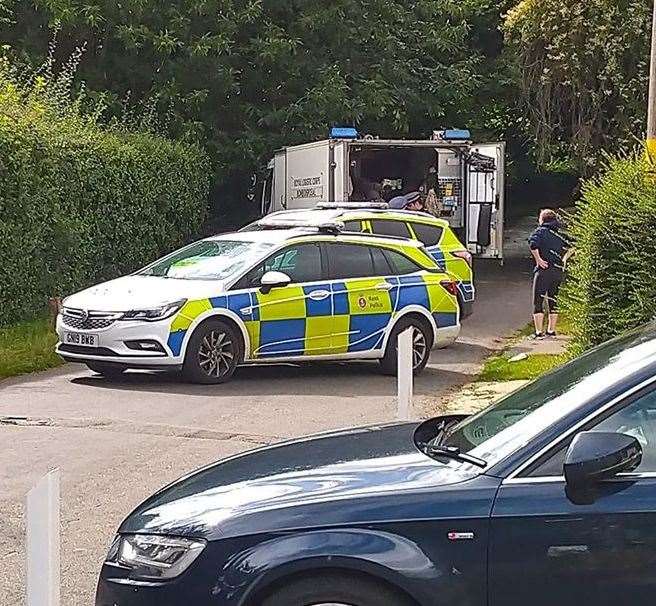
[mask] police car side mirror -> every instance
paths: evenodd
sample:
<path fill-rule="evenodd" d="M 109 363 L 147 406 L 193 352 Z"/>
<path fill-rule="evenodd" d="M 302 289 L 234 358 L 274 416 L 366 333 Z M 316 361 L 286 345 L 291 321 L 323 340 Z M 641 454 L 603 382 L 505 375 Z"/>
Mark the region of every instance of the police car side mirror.
<path fill-rule="evenodd" d="M 263 294 L 268 294 L 273 288 L 286 286 L 291 283 L 291 279 L 286 273 L 275 271 L 267 271 L 262 277 L 260 281 L 261 287 L 260 289 Z"/>

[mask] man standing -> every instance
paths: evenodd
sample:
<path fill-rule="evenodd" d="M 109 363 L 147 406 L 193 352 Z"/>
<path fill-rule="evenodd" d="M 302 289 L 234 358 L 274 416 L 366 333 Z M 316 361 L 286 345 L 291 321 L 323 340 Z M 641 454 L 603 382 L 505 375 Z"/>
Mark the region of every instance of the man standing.
<path fill-rule="evenodd" d="M 540 212 L 539 219 L 539 226 L 529 238 L 530 250 L 535 262 L 533 292 L 535 338 L 544 338 L 543 328 L 544 322 L 544 308 L 546 303 L 548 311 L 548 324 L 546 336 L 551 337 L 556 336 L 556 326 L 558 318 L 557 305 L 558 292 L 563 278 L 563 273 L 567 259 L 571 253 L 570 244 L 559 232 L 560 222 L 557 213 L 551 209 L 545 209 Z"/>

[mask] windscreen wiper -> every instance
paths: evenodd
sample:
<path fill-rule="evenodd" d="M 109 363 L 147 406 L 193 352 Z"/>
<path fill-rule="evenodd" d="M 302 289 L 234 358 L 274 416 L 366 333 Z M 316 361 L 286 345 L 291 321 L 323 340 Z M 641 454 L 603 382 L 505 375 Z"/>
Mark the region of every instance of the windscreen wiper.
<path fill-rule="evenodd" d="M 442 456 L 469 463 L 481 468 L 487 467 L 487 462 L 484 460 L 474 456 L 461 452 L 459 448 L 454 446 L 447 446 L 430 443 L 426 446 L 425 453 L 429 456 Z"/>

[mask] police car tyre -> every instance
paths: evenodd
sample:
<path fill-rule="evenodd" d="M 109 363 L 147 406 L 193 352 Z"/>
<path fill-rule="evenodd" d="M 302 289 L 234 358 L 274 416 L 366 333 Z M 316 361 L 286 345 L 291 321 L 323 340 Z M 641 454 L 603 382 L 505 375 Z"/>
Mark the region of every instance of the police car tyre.
<path fill-rule="evenodd" d="M 357 576 L 330 574 L 326 574 L 319 576 L 308 576 L 288 583 L 273 592 L 261 602 L 262 606 L 411 606 L 411 602 L 405 596 L 386 587 L 382 583 Z"/>
<path fill-rule="evenodd" d="M 126 367 L 121 365 L 117 364 L 98 362 L 89 362 L 85 364 L 91 371 L 109 378 L 121 376 L 127 369 Z"/>
<path fill-rule="evenodd" d="M 183 375 L 190 382 L 206 384 L 218 384 L 229 380 L 232 376 L 243 355 L 241 337 L 231 325 L 221 320 L 206 320 L 193 333 L 187 347 L 183 369 Z"/>
<path fill-rule="evenodd" d="M 428 362 L 433 343 L 432 331 L 427 321 L 418 317 L 414 316 L 400 319 L 391 332 L 383 359 L 379 360 L 382 372 L 389 375 L 396 375 L 398 366 L 398 354 L 397 352 L 399 335 L 409 328 L 413 326 L 413 368 L 414 374 L 418 374 L 424 369 Z"/>

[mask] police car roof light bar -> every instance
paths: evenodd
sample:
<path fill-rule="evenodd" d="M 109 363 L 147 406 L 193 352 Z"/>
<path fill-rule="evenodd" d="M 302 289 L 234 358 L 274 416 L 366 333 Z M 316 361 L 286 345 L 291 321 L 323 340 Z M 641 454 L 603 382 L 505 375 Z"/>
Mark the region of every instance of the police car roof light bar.
<path fill-rule="evenodd" d="M 324 221 L 316 222 L 299 219 L 286 219 L 264 218 L 258 221 L 258 225 L 267 229 L 287 229 L 308 228 L 331 233 L 337 233 L 344 230 L 344 223 L 337 221 Z"/>
<path fill-rule="evenodd" d="M 316 204 L 316 208 L 325 210 L 330 209 L 359 210 L 369 210 L 367 209 L 385 210 L 389 209 L 389 204 L 385 202 L 345 202 L 320 202 Z"/>

